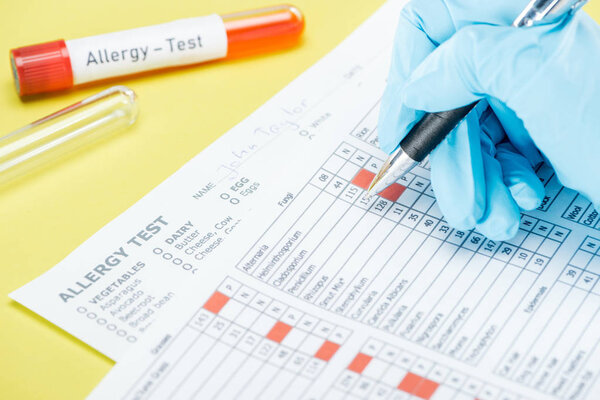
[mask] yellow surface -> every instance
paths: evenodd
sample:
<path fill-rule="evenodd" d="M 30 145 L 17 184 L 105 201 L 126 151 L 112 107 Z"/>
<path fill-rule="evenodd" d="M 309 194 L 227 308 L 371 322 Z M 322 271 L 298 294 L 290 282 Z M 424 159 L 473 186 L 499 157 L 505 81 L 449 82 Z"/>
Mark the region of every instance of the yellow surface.
<path fill-rule="evenodd" d="M 82 398 L 98 383 L 112 365 L 111 361 L 31 312 L 8 299 L 7 294 L 49 269 L 100 228 L 122 212 L 200 151 L 249 114 L 337 44 L 381 4 L 384 0 L 294 0 L 295 4 L 305 12 L 307 25 L 302 44 L 295 49 L 278 54 L 208 65 L 120 81 L 138 92 L 141 111 L 139 120 L 133 128 L 111 141 L 94 147 L 51 168 L 19 182 L 0 193 L 0 399 L 61 399 Z M 0 49 L 6 57 L 10 48 L 60 38 L 70 39 L 215 12 L 222 13 L 252 8 L 265 3 L 247 0 L 190 0 L 172 1 L 140 0 L 34 0 L 22 1 L 0 0 Z M 23 102 L 15 94 L 7 56 L 0 64 L 0 133 L 9 132 L 29 122 L 110 86 L 106 84 Z M 588 6 L 588 11 L 600 20 L 600 2 Z"/>

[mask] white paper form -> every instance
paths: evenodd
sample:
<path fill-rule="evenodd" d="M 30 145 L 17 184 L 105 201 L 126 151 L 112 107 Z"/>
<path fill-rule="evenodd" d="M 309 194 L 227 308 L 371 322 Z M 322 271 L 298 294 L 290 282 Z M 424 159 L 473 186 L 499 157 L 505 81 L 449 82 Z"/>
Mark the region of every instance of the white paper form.
<path fill-rule="evenodd" d="M 342 398 L 346 397 L 495 399 L 596 398 L 600 333 L 599 232 L 586 222 L 596 218 L 578 196 L 558 186 L 549 168 L 539 169 L 549 194 L 540 210 L 524 215 L 518 237 L 498 244 L 474 232 L 459 232 L 448 227 L 436 206 L 429 183 L 426 163 L 378 197 L 364 201 L 364 189 L 385 156 L 375 147 L 377 106 L 385 81 L 390 46 L 401 2 L 389 2 L 338 48 L 235 129 L 83 245 L 58 266 L 14 294 L 18 300 L 93 345 L 120 356 L 128 343 L 108 322 L 128 331 L 132 317 L 143 319 L 148 310 L 164 314 L 93 394 L 98 398 L 237 397 Z M 129 267 L 141 261 L 139 298 L 134 292 L 101 294 L 108 284 L 95 284 L 65 303 L 57 296 L 80 279 L 111 251 Z M 214 189 L 199 177 L 214 175 Z M 118 272 L 100 281 L 111 283 L 125 271 Z M 250 197 L 238 194 L 240 185 L 251 191 Z M 185 263 L 196 267 L 196 275 L 182 268 Z M 141 231 L 136 243 L 120 246 Z M 101 306 L 94 307 L 93 299 L 100 293 Z M 236 228 L 226 233 L 226 221 Z"/>
<path fill-rule="evenodd" d="M 600 258 L 600 240 L 543 219 L 545 210 L 524 216 L 518 237 L 507 243 L 494 243 L 473 232 L 454 231 L 446 225 L 435 208 L 424 168 L 373 202 L 360 204 L 369 171 L 382 161 L 342 140 L 286 209 L 274 218 L 238 263 L 231 276 L 212 276 L 202 288 L 213 287 L 195 306 L 188 300 L 183 325 L 176 318 L 160 321 L 124 361 L 120 362 L 90 398 L 310 398 L 487 399 L 598 398 L 590 389 L 597 381 L 599 302 L 595 286 Z M 370 130 L 368 115 L 351 134 Z M 568 205 L 570 197 L 550 200 L 557 205 Z M 354 223 L 346 219 L 353 211 L 359 215 Z M 321 196 L 332 200 L 323 207 Z"/>
<path fill-rule="evenodd" d="M 524 214 L 518 236 L 507 242 L 492 242 L 476 232 L 456 231 L 447 225 L 435 203 L 426 163 L 376 198 L 364 200 L 365 189 L 382 162 L 383 155 L 376 147 L 377 108 L 385 77 L 387 58 L 373 56 L 372 45 L 393 30 L 400 3 L 390 2 L 308 74 L 298 79 L 307 94 L 331 75 L 349 65 L 361 65 L 350 70 L 352 84 L 342 86 L 309 114 L 316 137 L 295 147 L 278 148 L 287 164 L 274 164 L 264 150 L 243 168 L 285 167 L 284 179 L 260 195 L 255 212 L 215 258 L 222 268 L 204 270 L 202 285 L 181 286 L 178 313 L 160 320 L 94 391 L 92 398 L 277 398 L 509 399 L 598 399 L 600 343 L 600 239 L 596 214 L 581 197 L 559 186 L 550 168 L 542 167 L 538 172 L 547 188 L 547 196 L 540 210 Z"/>

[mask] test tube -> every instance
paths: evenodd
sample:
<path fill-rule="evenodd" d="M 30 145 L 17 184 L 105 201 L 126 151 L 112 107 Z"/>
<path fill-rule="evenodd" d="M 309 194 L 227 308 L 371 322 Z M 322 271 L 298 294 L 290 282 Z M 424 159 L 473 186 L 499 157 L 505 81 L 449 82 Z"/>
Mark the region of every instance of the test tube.
<path fill-rule="evenodd" d="M 297 7 L 289 5 L 279 5 L 221 16 L 216 14 L 200 17 L 182 19 L 162 24 L 71 40 L 59 40 L 13 49 L 9 52 L 15 86 L 19 95 L 23 96 L 66 89 L 86 83 L 153 70 L 199 63 L 211 60 L 242 57 L 285 48 L 296 44 L 304 28 L 304 17 Z"/>
<path fill-rule="evenodd" d="M 135 122 L 138 114 L 138 107 L 135 93 L 129 88 L 122 86 L 115 86 L 83 100 L 4 136 L 0 138 L 0 186 L 33 170 L 65 156 L 84 146 L 105 138 L 129 126 Z"/>
<path fill-rule="evenodd" d="M 235 58 L 253 55 L 294 46 L 298 41 L 304 28 L 304 17 L 298 8 L 290 5 L 278 5 L 270 7 L 223 15 L 222 17 L 227 34 L 228 45 L 227 58 Z"/>

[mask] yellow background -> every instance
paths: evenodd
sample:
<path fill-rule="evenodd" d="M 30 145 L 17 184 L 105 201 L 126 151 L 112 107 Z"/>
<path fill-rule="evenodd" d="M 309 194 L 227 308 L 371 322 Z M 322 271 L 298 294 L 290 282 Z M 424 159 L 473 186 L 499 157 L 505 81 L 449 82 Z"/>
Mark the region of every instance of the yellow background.
<path fill-rule="evenodd" d="M 0 192 L 0 399 L 62 399 L 81 398 L 88 394 L 113 365 L 110 360 L 8 298 L 7 294 L 51 268 L 96 231 L 118 215 L 221 135 L 252 112 L 299 74 L 328 52 L 376 9 L 384 0 L 293 0 L 306 15 L 307 25 L 301 45 L 293 50 L 230 62 L 217 63 L 120 81 L 138 93 L 141 112 L 138 122 L 129 130 L 107 142 L 88 149 L 48 169 L 22 180 Z M 226 13 L 272 4 L 277 1 L 258 2 L 249 0 L 191 0 L 171 1 L 139 0 L 32 0 L 26 1 L 0 0 L 0 49 L 6 56 L 5 62 L 0 62 L 0 133 L 6 133 L 110 86 L 105 84 L 39 98 L 23 102 L 15 94 L 8 59 L 9 48 L 61 38 L 70 39 L 212 13 Z M 588 6 L 588 12 L 600 21 L 600 2 Z"/>

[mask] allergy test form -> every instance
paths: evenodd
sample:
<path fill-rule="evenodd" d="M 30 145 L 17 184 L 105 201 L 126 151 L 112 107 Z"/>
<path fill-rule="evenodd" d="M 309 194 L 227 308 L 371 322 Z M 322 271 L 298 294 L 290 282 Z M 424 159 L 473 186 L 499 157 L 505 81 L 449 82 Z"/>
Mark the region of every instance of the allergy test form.
<path fill-rule="evenodd" d="M 377 147 L 377 109 L 385 83 L 394 30 L 403 1 L 389 1 L 338 47 L 245 120 L 92 237 L 50 271 L 12 293 L 11 297 L 115 360 L 117 364 L 89 397 L 93 399 L 276 399 L 462 399 L 466 400 L 569 399 L 597 399 L 600 394 L 600 224 L 598 214 L 582 196 L 560 186 L 551 168 L 542 165 L 537 172 L 546 187 L 546 198 L 538 210 L 523 214 L 518 236 L 506 242 L 493 242 L 475 231 L 458 231 L 448 226 L 434 200 L 427 162 L 377 196 L 365 199 L 366 188 L 386 156 Z"/>

